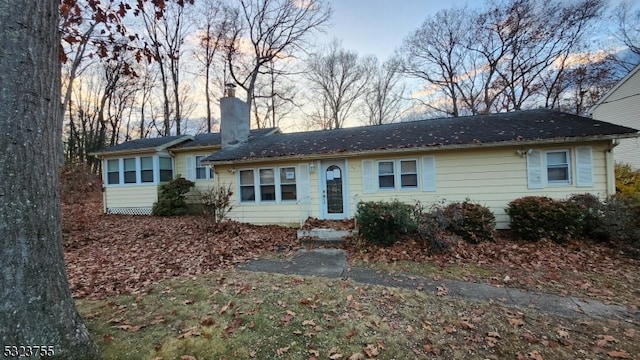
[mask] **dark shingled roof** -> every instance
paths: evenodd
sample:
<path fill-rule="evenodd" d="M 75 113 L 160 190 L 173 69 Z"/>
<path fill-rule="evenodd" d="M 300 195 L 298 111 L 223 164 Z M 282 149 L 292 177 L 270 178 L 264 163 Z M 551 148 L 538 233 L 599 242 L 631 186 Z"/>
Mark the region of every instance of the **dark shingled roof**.
<path fill-rule="evenodd" d="M 181 144 L 174 147 L 176 149 L 185 149 L 198 147 L 220 145 L 221 143 L 221 136 L 219 132 L 215 133 L 210 133 L 202 134 L 195 136 L 193 140 L 185 142 Z M 250 131 L 249 139 L 256 137 L 263 136 L 273 132 L 277 128 L 265 128 L 261 129 L 254 129 Z"/>
<path fill-rule="evenodd" d="M 125 142 L 114 146 L 108 147 L 95 153 L 97 154 L 106 154 L 115 152 L 138 151 L 147 149 L 152 150 L 157 148 L 181 139 L 187 140 L 192 137 L 188 135 L 180 135 L 178 136 L 171 136 L 152 138 L 138 139 Z"/>
<path fill-rule="evenodd" d="M 147 150 L 154 151 L 157 147 L 162 147 L 169 144 L 172 149 L 184 149 L 209 146 L 221 145 L 221 137 L 220 133 L 207 133 L 194 136 L 186 135 L 151 138 L 131 140 L 111 147 L 106 148 L 95 153 L 95 154 L 102 155 L 111 153 L 133 151 L 142 151 Z M 251 130 L 249 139 L 259 136 L 263 136 L 272 132 L 277 128 L 267 128 Z M 170 145 L 175 142 L 178 143 L 174 145 Z"/>
<path fill-rule="evenodd" d="M 380 150 L 392 150 L 412 148 L 495 145 L 502 143 L 553 140 L 577 138 L 628 135 L 638 132 L 634 129 L 548 109 L 538 109 L 495 114 L 425 120 L 381 125 L 306 132 L 276 134 L 252 139 L 240 145 L 223 149 L 207 157 L 204 161 L 225 162 L 293 156 L 309 156 L 319 154 L 353 153 Z"/>

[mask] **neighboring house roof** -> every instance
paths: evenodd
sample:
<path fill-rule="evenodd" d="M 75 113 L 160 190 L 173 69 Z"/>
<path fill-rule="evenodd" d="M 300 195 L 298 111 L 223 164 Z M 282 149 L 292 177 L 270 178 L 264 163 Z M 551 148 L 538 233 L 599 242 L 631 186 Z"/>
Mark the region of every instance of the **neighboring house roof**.
<path fill-rule="evenodd" d="M 329 130 L 293 133 L 284 133 L 251 139 L 245 143 L 236 146 L 225 148 L 202 160 L 213 163 L 224 163 L 256 161 L 262 159 L 289 157 L 295 158 L 334 154 L 349 154 L 379 151 L 399 151 L 404 150 L 491 146 L 547 142 L 576 141 L 588 139 L 607 139 L 638 136 L 638 130 L 588 118 L 547 109 L 532 110 L 452 118 L 446 118 Z"/>
<path fill-rule="evenodd" d="M 92 153 L 92 155 L 98 156 L 113 155 L 131 153 L 152 152 L 161 151 L 170 148 L 173 150 L 192 150 L 200 148 L 209 148 L 221 145 L 221 136 L 219 132 L 216 133 L 207 133 L 194 136 L 188 135 L 171 136 L 154 138 L 149 138 L 132 140 Z M 277 128 L 266 128 L 262 129 L 250 130 L 250 138 L 266 135 L 277 131 Z"/>
<path fill-rule="evenodd" d="M 608 91 L 590 108 L 589 113 L 593 115 L 594 110 L 602 104 L 608 101 L 608 98 L 612 95 L 624 84 L 636 74 L 640 72 L 640 64 L 639 64 L 620 80 Z"/>

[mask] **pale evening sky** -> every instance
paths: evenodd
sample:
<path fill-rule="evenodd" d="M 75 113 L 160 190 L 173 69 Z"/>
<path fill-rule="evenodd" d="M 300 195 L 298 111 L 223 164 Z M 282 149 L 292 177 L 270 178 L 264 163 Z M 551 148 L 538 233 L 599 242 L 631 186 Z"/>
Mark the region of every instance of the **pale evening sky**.
<path fill-rule="evenodd" d="M 477 0 L 329 0 L 334 12 L 326 33 L 319 38 L 320 43 L 327 43 L 334 37 L 342 41 L 343 47 L 348 50 L 355 51 L 361 55 L 376 55 L 380 61 L 385 61 L 411 32 L 419 28 L 427 16 L 432 15 L 443 9 L 464 7 L 466 5 L 471 8 L 479 7 L 483 5 L 485 1 Z"/>

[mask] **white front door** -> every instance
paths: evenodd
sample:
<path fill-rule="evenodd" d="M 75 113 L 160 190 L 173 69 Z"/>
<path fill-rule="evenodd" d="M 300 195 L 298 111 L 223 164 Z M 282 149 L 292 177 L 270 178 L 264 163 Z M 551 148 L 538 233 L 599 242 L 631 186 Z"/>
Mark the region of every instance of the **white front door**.
<path fill-rule="evenodd" d="M 321 176 L 320 176 L 322 196 L 321 204 L 322 208 L 321 214 L 324 219 L 341 219 L 346 218 L 348 213 L 347 208 L 348 204 L 346 200 L 347 198 L 347 192 L 346 169 L 344 160 L 330 160 L 321 162 Z"/>

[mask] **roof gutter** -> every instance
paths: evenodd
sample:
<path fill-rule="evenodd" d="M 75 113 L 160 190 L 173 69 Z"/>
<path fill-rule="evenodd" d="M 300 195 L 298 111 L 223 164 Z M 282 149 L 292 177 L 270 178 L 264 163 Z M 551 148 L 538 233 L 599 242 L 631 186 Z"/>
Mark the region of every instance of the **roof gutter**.
<path fill-rule="evenodd" d="M 515 140 L 502 142 L 498 142 L 474 144 L 462 144 L 444 145 L 415 147 L 398 149 L 377 149 L 361 151 L 342 152 L 338 152 L 322 154 L 313 154 L 278 156 L 235 160 L 209 161 L 202 161 L 201 164 L 214 165 L 222 165 L 243 164 L 258 163 L 270 161 L 305 160 L 311 160 L 324 159 L 340 157 L 344 158 L 361 156 L 371 154 L 385 154 L 389 155 L 398 154 L 403 154 L 421 151 L 439 151 L 495 147 L 504 147 L 519 146 L 574 143 L 587 141 L 612 140 L 640 137 L 640 132 L 636 132 L 630 134 L 576 137 L 569 137 L 552 139 L 534 140 Z"/>
<path fill-rule="evenodd" d="M 165 150 L 170 147 L 183 142 L 187 140 L 192 140 L 195 138 L 190 135 L 183 135 L 183 136 L 174 140 L 156 147 L 151 147 L 135 149 L 126 150 L 110 151 L 103 152 L 99 151 L 90 153 L 88 155 L 97 157 L 99 159 L 103 159 L 109 156 L 116 155 L 114 156 L 125 154 L 136 154 L 152 152 L 159 152 Z"/>
<path fill-rule="evenodd" d="M 115 156 L 125 154 L 136 154 L 153 152 L 157 152 L 157 148 L 151 147 L 147 148 L 145 148 L 130 150 L 125 150 L 105 152 L 92 152 L 87 155 L 94 156 L 99 159 L 103 159 L 107 157 Z"/>

